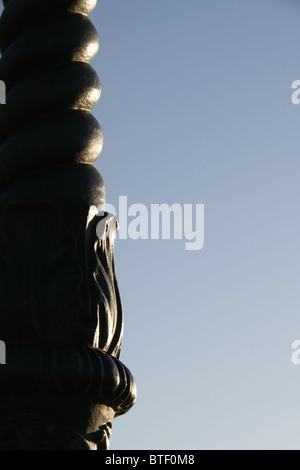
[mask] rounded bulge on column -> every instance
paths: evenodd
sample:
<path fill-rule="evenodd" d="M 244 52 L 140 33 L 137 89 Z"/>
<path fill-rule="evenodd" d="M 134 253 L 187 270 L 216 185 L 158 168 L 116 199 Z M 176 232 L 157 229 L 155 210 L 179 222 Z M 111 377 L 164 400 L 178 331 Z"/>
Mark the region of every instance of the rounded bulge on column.
<path fill-rule="evenodd" d="M 21 127 L 4 141 L 0 147 L 0 192 L 10 192 L 19 188 L 22 192 L 27 186 L 27 192 L 37 195 L 42 193 L 49 196 L 54 192 L 55 198 L 65 199 L 69 197 L 73 199 L 80 198 L 88 199 L 89 203 L 98 205 L 103 203 L 103 182 L 101 177 L 92 165 L 98 157 L 102 149 L 102 131 L 96 119 L 88 111 L 70 109 L 41 116 Z M 101 195 L 97 195 L 100 189 Z M 91 184 L 94 189 L 89 188 Z"/>
<path fill-rule="evenodd" d="M 97 121 L 90 112 L 100 97 L 101 85 L 96 73 L 88 63 L 98 49 L 98 35 L 91 22 L 83 15 L 68 13 L 48 18 L 39 22 L 16 39 L 4 52 L 0 61 L 0 77 L 2 71 L 6 77 L 8 85 L 7 104 L 0 108 L 0 187 L 3 201 L 4 192 L 19 192 L 20 185 L 27 188 L 26 193 L 36 193 L 53 194 L 63 199 L 77 196 L 103 204 L 104 188 L 102 177 L 92 165 L 101 153 L 103 142 L 102 131 Z M 67 36 L 67 42 L 62 46 L 62 42 Z M 65 35 L 66 26 L 69 34 Z"/>
<path fill-rule="evenodd" d="M 32 73 L 36 70 L 51 65 L 69 62 L 78 62 L 89 63 L 97 53 L 99 48 L 99 38 L 96 29 L 88 17 L 77 13 L 66 12 L 52 16 L 43 18 L 20 33 L 5 49 L 1 48 L 0 71 L 0 77 L 6 84 L 8 90 L 27 75 Z"/>
<path fill-rule="evenodd" d="M 56 15 L 65 12 L 69 12 L 78 13 L 82 15 L 87 16 L 93 11 L 97 3 L 97 0 L 13 0 L 3 0 L 4 7 L 0 20 L 0 49 L 2 53 L 18 34 L 33 23 L 44 17 Z"/>

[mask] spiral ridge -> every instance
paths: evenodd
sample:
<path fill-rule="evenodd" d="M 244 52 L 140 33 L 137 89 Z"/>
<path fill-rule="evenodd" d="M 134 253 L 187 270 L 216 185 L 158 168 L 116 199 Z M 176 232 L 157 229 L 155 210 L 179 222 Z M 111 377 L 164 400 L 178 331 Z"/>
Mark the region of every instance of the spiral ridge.
<path fill-rule="evenodd" d="M 40 407 L 45 416 L 53 412 L 56 427 L 69 420 L 76 435 L 97 434 L 99 428 L 115 417 L 125 413 L 133 406 L 136 398 L 136 386 L 130 372 L 119 360 L 123 331 L 123 314 L 114 264 L 114 236 L 117 226 L 115 219 L 105 221 L 105 234 L 97 235 L 98 223 L 104 220 L 105 187 L 101 176 L 93 164 L 101 153 L 103 141 L 100 125 L 91 112 L 101 95 L 101 83 L 90 62 L 99 49 L 98 33 L 88 17 L 98 0 L 3 0 L 4 7 L 0 20 L 0 79 L 6 83 L 6 104 L 0 106 L 0 328 L 8 347 L 8 361 L 0 376 L 0 422 L 5 424 L 15 410 L 14 398 L 31 412 Z M 41 400 L 45 396 L 45 410 Z"/>
<path fill-rule="evenodd" d="M 0 192 L 22 178 L 26 178 L 34 172 L 60 166 L 64 168 L 69 165 L 72 169 L 93 164 L 102 151 L 103 139 L 101 127 L 91 112 L 99 99 L 101 92 L 101 83 L 90 62 L 97 52 L 99 47 L 98 33 L 88 17 L 98 0 L 3 0 L 4 9 L 0 19 L 0 79 L 5 82 L 7 91 L 6 105 L 0 106 Z"/>

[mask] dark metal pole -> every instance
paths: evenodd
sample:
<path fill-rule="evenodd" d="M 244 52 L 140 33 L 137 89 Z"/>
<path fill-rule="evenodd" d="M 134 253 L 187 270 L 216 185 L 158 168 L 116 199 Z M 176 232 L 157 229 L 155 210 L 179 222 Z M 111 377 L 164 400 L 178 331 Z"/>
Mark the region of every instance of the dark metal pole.
<path fill-rule="evenodd" d="M 123 323 L 122 309 L 115 274 L 113 251 L 114 234 L 117 228 L 113 218 L 108 221 L 101 237 L 97 236 L 97 228 L 104 218 L 96 211 L 105 203 L 105 187 L 101 176 L 93 165 L 102 150 L 102 134 L 99 124 L 90 112 L 100 97 L 100 80 L 89 63 L 98 50 L 98 35 L 88 16 L 96 4 L 96 0 L 3 0 L 4 8 L 0 21 L 0 79 L 6 83 L 6 104 L 0 107 L 0 340 L 6 344 L 6 365 L 0 365 L 0 449 L 69 449 L 84 450 L 105 449 L 109 447 L 112 420 L 128 411 L 134 403 L 136 394 L 135 382 L 129 371 L 119 360 Z"/>

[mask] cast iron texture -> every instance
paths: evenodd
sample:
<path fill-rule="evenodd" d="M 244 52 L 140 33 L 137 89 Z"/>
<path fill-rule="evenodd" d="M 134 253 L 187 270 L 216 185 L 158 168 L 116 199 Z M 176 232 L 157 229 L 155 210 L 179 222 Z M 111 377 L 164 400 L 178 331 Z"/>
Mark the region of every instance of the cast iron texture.
<path fill-rule="evenodd" d="M 131 409 L 136 397 L 135 382 L 130 372 L 119 360 L 123 328 L 123 314 L 115 272 L 113 249 L 117 224 L 114 218 L 107 220 L 102 236 L 97 237 L 97 227 L 107 214 L 98 215 L 105 202 L 105 189 L 101 174 L 92 166 L 102 151 L 102 131 L 91 111 L 100 97 L 100 81 L 90 62 L 99 49 L 98 35 L 88 16 L 96 4 L 96 0 L 4 0 L 4 9 L 0 21 L 0 79 L 6 83 L 6 104 L 0 107 L 0 339 L 7 344 L 6 365 L 0 365 L 0 449 L 108 449 L 111 430 L 111 420 Z"/>

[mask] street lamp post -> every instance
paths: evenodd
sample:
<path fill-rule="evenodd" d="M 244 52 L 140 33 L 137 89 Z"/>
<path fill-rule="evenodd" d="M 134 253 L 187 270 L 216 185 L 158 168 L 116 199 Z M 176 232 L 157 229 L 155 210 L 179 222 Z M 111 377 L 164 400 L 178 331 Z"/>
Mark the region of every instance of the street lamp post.
<path fill-rule="evenodd" d="M 98 211 L 105 203 L 105 187 L 101 176 L 93 165 L 102 150 L 102 134 L 100 126 L 91 113 L 100 96 L 100 80 L 89 62 L 98 51 L 98 35 L 88 16 L 96 4 L 96 0 L 3 0 L 4 8 L 0 21 L 0 79 L 6 84 L 6 104 L 0 108 L 0 339 L 6 346 L 6 364 L 0 364 L 0 449 L 54 449 L 85 450 L 108 449 L 113 419 L 129 410 L 135 402 L 136 388 L 132 375 L 119 359 L 123 324 L 122 308 L 115 273 L 113 251 L 114 237 L 117 229 L 115 218 L 108 219 Z M 105 219 L 105 227 L 100 236 L 97 228 Z"/>

